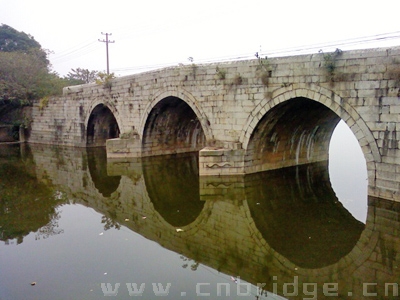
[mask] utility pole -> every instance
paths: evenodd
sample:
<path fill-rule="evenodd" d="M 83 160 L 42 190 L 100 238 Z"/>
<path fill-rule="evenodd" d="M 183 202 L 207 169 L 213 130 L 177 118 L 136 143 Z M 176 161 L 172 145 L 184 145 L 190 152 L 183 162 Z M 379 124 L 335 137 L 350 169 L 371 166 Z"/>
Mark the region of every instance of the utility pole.
<path fill-rule="evenodd" d="M 107 38 L 113 34 L 111 33 L 105 33 L 101 32 L 101 34 L 106 36 L 106 37 L 105 41 L 104 39 L 102 40 L 98 39 L 99 42 L 105 42 L 106 44 L 106 50 L 107 66 L 107 74 L 109 74 L 109 57 L 108 44 L 111 43 L 115 43 L 115 41 L 111 41 Z"/>

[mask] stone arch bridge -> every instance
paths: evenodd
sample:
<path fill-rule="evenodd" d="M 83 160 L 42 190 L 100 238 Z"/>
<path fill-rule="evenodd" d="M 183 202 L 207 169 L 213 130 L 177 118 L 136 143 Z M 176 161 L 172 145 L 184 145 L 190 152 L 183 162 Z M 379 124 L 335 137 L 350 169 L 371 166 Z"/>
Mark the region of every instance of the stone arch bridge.
<path fill-rule="evenodd" d="M 377 197 L 400 201 L 400 153 L 399 149 L 400 105 L 400 47 L 284 57 L 199 65 L 193 64 L 179 66 L 113 79 L 103 84 L 91 84 L 64 88 L 63 96 L 52 100 L 44 107 L 37 103 L 32 112 L 32 123 L 28 141 L 34 143 L 43 143 L 82 147 L 93 146 L 106 146 L 108 159 L 119 159 L 199 151 L 199 172 L 201 176 L 239 175 L 327 160 L 331 134 L 339 121 L 343 120 L 350 128 L 359 142 L 366 160 L 369 183 L 369 195 Z"/>

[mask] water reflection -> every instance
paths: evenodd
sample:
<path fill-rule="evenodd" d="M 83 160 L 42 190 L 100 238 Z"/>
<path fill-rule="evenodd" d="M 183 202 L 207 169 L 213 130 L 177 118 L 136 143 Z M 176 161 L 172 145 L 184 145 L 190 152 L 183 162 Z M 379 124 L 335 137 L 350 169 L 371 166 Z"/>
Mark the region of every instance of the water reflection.
<path fill-rule="evenodd" d="M 254 174 L 246 177 L 246 196 L 252 216 L 257 227 L 271 247 L 297 265 L 304 268 L 320 268 L 335 263 L 351 251 L 358 241 L 365 225 L 355 219 L 338 200 L 330 184 L 327 167 L 327 162 L 321 162 Z"/>
<path fill-rule="evenodd" d="M 88 165 L 92 181 L 94 182 L 95 186 L 100 193 L 105 197 L 110 197 L 113 192 L 117 189 L 120 183 L 120 176 L 107 176 L 107 157 L 105 148 L 101 147 L 86 147 Z"/>
<path fill-rule="evenodd" d="M 61 234 L 54 243 L 54 249 L 39 242 L 28 244 L 32 261 L 47 261 L 39 272 L 47 274 L 44 281 L 62 285 L 66 273 L 74 273 L 74 285 L 57 299 L 71 298 L 71 288 L 75 291 L 72 298 L 94 299 L 104 296 L 98 282 L 122 283 L 127 282 L 172 282 L 173 286 L 188 287 L 209 280 L 208 273 L 229 275 L 215 277 L 214 284 L 233 275 L 253 284 L 264 283 L 265 289 L 283 294 L 283 284 L 292 282 L 297 275 L 299 283 L 315 282 L 321 285 L 325 282 L 338 282 L 342 294 L 352 290 L 354 297 L 362 295 L 362 282 L 394 282 L 400 277 L 397 254 L 400 250 L 400 242 L 397 232 L 400 209 L 393 203 L 390 207 L 383 201 L 371 199 L 366 224 L 357 221 L 338 200 L 329 181 L 327 162 L 255 174 L 244 177 L 210 178 L 198 178 L 197 157 L 192 155 L 160 157 L 121 163 L 105 163 L 104 159 L 83 149 L 59 148 L 31 145 L 32 151 L 7 150 L 1 158 L 0 230 L 3 241 L 13 238 L 21 239 L 30 232 L 63 230 L 67 233 L 76 228 L 77 235 Z M 2 261 L 0 292 L 1 299 L 2 282 L 9 282 L 11 294 L 20 287 L 13 282 L 20 280 L 8 270 L 18 270 L 20 266 L 18 255 L 23 242 Z M 90 208 L 102 215 L 97 224 L 91 223 L 92 212 L 85 217 L 82 210 L 78 209 L 82 216 L 77 222 L 76 203 Z M 46 260 L 59 252 L 66 257 L 71 257 L 66 251 L 81 250 L 73 255 L 76 269 L 72 269 L 73 262 Z M 83 282 L 89 285 L 95 296 L 83 295 L 80 286 Z M 100 274 L 107 273 L 107 279 L 98 277 L 99 265 L 108 268 Z M 50 272 L 62 262 L 64 267 L 63 272 Z M 169 299 L 180 297 L 179 291 L 169 294 Z M 56 227 L 64 218 L 72 220 L 60 227 Z M 42 295 L 46 295 L 52 287 L 45 285 Z M 154 243 L 138 240 L 137 234 Z M 178 253 L 175 261 L 168 252 Z M 127 248 L 125 241 L 134 240 Z M 156 266 L 150 268 L 152 261 L 157 261 Z M 94 230 L 100 224 L 101 232 Z M 84 270 L 98 270 L 90 273 Z"/>
<path fill-rule="evenodd" d="M 23 243 L 23 238 L 31 232 L 37 232 L 36 239 L 45 238 L 52 235 L 61 233 L 63 231 L 57 229 L 57 222 L 60 216 L 56 212 L 56 208 L 60 203 L 60 198 L 56 195 L 52 186 L 38 181 L 36 177 L 33 161 L 29 157 L 29 153 L 25 153 L 25 160 L 18 159 L 20 152 L 19 146 L 15 145 L 2 147 L 0 153 L 0 240 L 7 243 L 11 240 L 15 239 L 18 244 Z"/>
<path fill-rule="evenodd" d="M 188 153 L 190 154 L 179 155 L 179 158 L 175 155 L 147 158 L 143 159 L 143 173 L 147 191 L 156 211 L 170 224 L 176 227 L 180 227 L 188 225 L 195 220 L 203 209 L 204 202 L 200 200 L 199 192 L 198 165 L 198 157 L 197 153 Z"/>

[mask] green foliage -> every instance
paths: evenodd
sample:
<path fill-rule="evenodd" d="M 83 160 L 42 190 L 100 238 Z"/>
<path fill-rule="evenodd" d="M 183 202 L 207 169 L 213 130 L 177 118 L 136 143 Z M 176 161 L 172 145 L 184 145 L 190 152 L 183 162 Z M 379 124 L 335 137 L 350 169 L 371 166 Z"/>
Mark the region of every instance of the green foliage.
<path fill-rule="evenodd" d="M 111 80 L 115 78 L 115 77 L 114 73 L 109 74 L 102 72 L 98 72 L 96 82 L 96 84 L 103 85 L 104 89 L 105 88 L 111 89 L 112 85 Z"/>
<path fill-rule="evenodd" d="M 238 74 L 234 77 L 233 82 L 233 84 L 236 85 L 241 85 L 243 81 L 243 79 L 240 74 Z"/>
<path fill-rule="evenodd" d="M 28 54 L 32 54 L 32 52 L 36 52 L 36 56 L 41 58 L 44 64 L 48 65 L 50 63 L 47 59 L 47 55 L 46 51 L 42 49 L 40 44 L 30 35 L 23 32 L 20 32 L 9 26 L 4 24 L 0 25 L 0 52 L 19 52 Z"/>
<path fill-rule="evenodd" d="M 41 98 L 39 102 L 39 110 L 43 110 L 46 106 L 47 108 L 47 106 L 49 102 L 49 98 L 50 97 L 46 96 L 42 98 Z"/>
<path fill-rule="evenodd" d="M 20 51 L 25 52 L 33 48 L 41 49 L 41 45 L 36 41 L 35 41 L 33 37 L 23 32 L 19 32 L 13 28 L 7 25 L 3 24 L 0 27 L 0 51 L 5 52 L 11 52 Z"/>
<path fill-rule="evenodd" d="M 42 85 L 48 73 L 47 68 L 37 56 L 18 52 L 0 52 L 0 99 L 3 101 L 18 101 L 22 104 L 30 104 L 32 100 L 41 96 Z"/>
<path fill-rule="evenodd" d="M 61 95 L 63 87 L 68 85 L 67 81 L 59 78 L 57 74 L 48 72 L 47 68 L 38 56 L 17 52 L 0 52 L 0 103 L 14 103 L 23 106 L 32 104 L 33 100 L 42 98 L 46 96 L 55 95 Z"/>
<path fill-rule="evenodd" d="M 53 235 L 61 233 L 57 225 L 57 214 L 56 207 L 66 200 L 57 197 L 54 187 L 37 178 L 34 173 L 29 170 L 34 170 L 31 161 L 19 162 L 12 153 L 8 157 L 8 162 L 0 165 L 0 188 L 2 191 L 0 205 L 0 227 L 2 231 L 0 240 L 5 241 L 17 239 L 17 244 L 22 243 L 24 237 L 33 232 L 37 232 L 43 236 L 43 230 L 46 229 L 49 235 Z"/>
<path fill-rule="evenodd" d="M 96 82 L 96 78 L 98 77 L 99 72 L 97 71 L 80 68 L 75 68 L 77 69 L 71 69 L 71 70 L 67 75 L 65 78 L 71 82 L 75 82 L 75 84 L 83 84 L 87 83 Z"/>
<path fill-rule="evenodd" d="M 26 116 L 27 115 L 23 115 L 20 120 L 14 120 L 13 124 L 12 125 L 18 128 L 19 131 L 19 127 L 22 127 L 26 129 L 30 128 L 32 121 L 32 119 L 31 118 Z"/>
<path fill-rule="evenodd" d="M 337 48 L 333 53 L 323 53 L 323 51 L 322 50 L 318 51 L 323 54 L 324 64 L 325 69 L 328 74 L 329 78 L 330 81 L 334 81 L 335 77 L 336 67 L 337 57 L 341 55 L 343 51 Z"/>
<path fill-rule="evenodd" d="M 47 52 L 41 48 L 39 43 L 34 40 L 31 36 L 16 30 L 9 26 L 3 24 L 0 29 L 0 105 L 24 106 L 32 104 L 33 100 L 40 99 L 46 96 L 62 94 L 62 87 L 69 85 L 67 81 L 62 79 L 55 73 L 49 72 L 49 62 L 47 59 Z"/>
<path fill-rule="evenodd" d="M 259 64 L 257 67 L 257 69 L 258 75 L 264 85 L 267 86 L 272 73 L 271 67 L 267 58 L 267 55 L 264 59 L 258 56 L 257 56 Z"/>
<path fill-rule="evenodd" d="M 226 77 L 226 70 L 220 69 L 217 65 L 216 69 L 216 73 L 219 79 L 224 80 Z"/>

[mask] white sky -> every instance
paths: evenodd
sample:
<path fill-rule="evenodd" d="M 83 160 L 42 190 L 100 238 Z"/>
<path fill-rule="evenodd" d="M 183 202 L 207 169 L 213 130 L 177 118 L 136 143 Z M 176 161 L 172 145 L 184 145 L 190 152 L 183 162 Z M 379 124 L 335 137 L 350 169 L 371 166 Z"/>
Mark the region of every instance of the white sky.
<path fill-rule="evenodd" d="M 66 1 L 46 0 L 0 0 L 0 22 L 31 35 L 45 48 L 55 52 L 49 57 L 54 70 L 64 76 L 73 68 L 82 68 L 102 71 L 106 70 L 106 46 L 97 39 L 105 39 L 101 32 L 113 34 L 109 37 L 116 42 L 109 45 L 110 72 L 114 72 L 117 76 L 131 74 L 143 70 L 139 67 L 183 63 L 189 63 L 188 57 L 193 57 L 195 63 L 245 56 L 252 57 L 256 51 L 268 54 L 277 50 L 346 40 L 392 33 L 399 38 L 386 40 L 386 42 L 338 46 L 343 50 L 354 48 L 378 47 L 400 45 L 400 24 L 398 15 L 400 7 L 400 0 L 365 1 L 353 0 L 316 1 L 310 0 L 247 0 L 243 1 L 231 0 L 115 0 L 111 1 L 73 0 Z M 321 47 L 326 51 L 333 51 L 336 47 L 326 48 Z M 318 52 L 318 48 L 311 51 Z"/>

